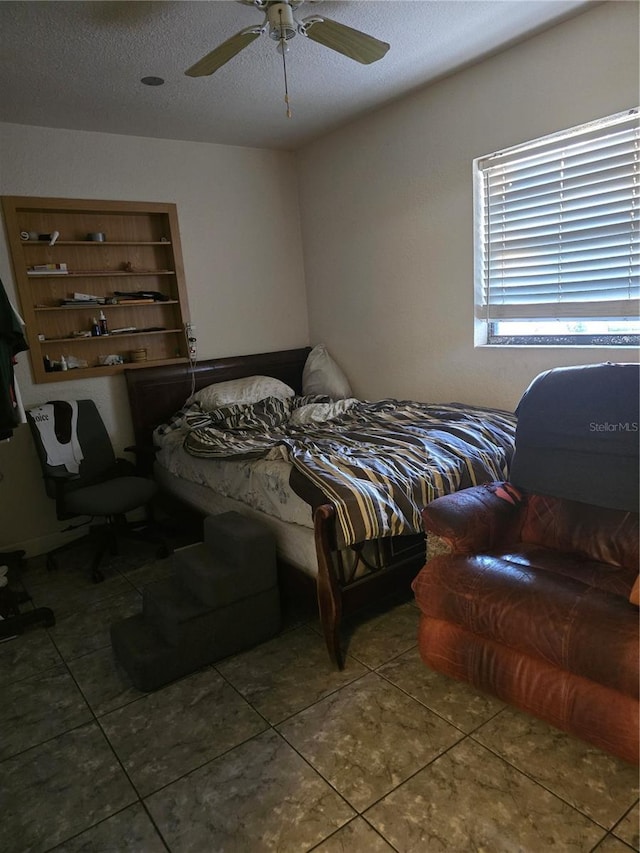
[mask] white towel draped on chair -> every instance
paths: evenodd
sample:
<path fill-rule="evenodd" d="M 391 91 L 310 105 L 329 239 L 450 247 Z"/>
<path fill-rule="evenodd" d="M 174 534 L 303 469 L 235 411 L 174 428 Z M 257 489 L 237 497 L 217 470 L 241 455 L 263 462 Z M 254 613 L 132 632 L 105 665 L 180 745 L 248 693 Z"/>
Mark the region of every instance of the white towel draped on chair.
<path fill-rule="evenodd" d="M 83 455 L 77 435 L 78 406 L 76 401 L 67 402 L 59 401 L 54 404 L 48 403 L 38 407 L 30 409 L 30 413 L 37 428 L 44 448 L 47 454 L 47 464 L 52 466 L 63 465 L 70 473 L 77 474 Z"/>

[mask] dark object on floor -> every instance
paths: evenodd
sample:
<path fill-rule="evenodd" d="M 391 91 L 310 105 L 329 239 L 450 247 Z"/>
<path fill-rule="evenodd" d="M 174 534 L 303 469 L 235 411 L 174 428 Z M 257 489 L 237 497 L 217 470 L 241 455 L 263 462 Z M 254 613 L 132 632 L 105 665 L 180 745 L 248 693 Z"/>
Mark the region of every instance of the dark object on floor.
<path fill-rule="evenodd" d="M 21 612 L 20 605 L 27 603 L 31 599 L 26 593 L 15 590 L 9 584 L 11 580 L 11 573 L 23 567 L 25 551 L 20 550 L 9 552 L 0 552 L 0 566 L 8 568 L 8 574 L 2 573 L 0 580 L 6 584 L 0 588 L 0 641 L 21 634 L 25 627 L 37 624 L 41 624 L 46 627 L 51 627 L 56 623 L 53 611 L 45 606 Z"/>
<path fill-rule="evenodd" d="M 147 585 L 143 590 L 143 612 L 111 625 L 111 638 L 115 655 L 137 688 L 146 691 L 154 690 L 205 665 L 264 641 L 275 635 L 280 627 L 280 607 L 274 537 L 264 526 L 233 512 L 207 517 L 204 523 L 204 542 L 175 552 L 173 556 L 174 574 L 167 579 Z"/>
<path fill-rule="evenodd" d="M 608 452 L 619 455 L 620 441 L 610 441 L 607 430 L 592 429 L 591 424 L 625 424 L 637 431 L 640 378 L 639 365 L 589 366 L 589 390 L 580 369 L 559 369 L 543 375 L 539 389 L 534 382 L 520 404 L 519 419 L 530 424 L 537 415 L 528 411 L 530 404 L 539 407 L 538 433 L 517 432 L 515 455 L 523 454 L 527 466 L 514 463 L 518 483 L 497 483 L 465 490 L 433 501 L 422 513 L 426 532 L 444 540 L 452 552 L 429 560 L 412 585 L 421 611 L 419 646 L 423 661 L 430 667 L 492 693 L 503 700 L 632 763 L 639 762 L 639 643 L 637 598 L 632 593 L 638 577 L 639 528 L 633 484 L 638 472 L 638 442 L 623 442 L 628 465 L 616 467 L 619 496 L 630 495 L 631 506 L 609 507 L 613 484 L 606 482 L 604 505 L 568 499 L 565 487 L 597 489 L 597 477 L 592 484 L 578 469 L 590 461 L 583 449 L 591 431 L 601 438 L 592 452 L 599 471 Z M 548 475 L 547 491 L 542 494 L 524 486 L 526 477 L 541 479 Z M 544 433 L 546 424 L 552 434 L 561 435 L 564 453 L 555 454 Z M 606 377 L 607 394 L 592 394 L 590 389 L 602 387 L 595 377 Z M 579 431 L 573 450 L 566 434 L 568 425 Z M 554 455 L 563 472 L 554 472 L 548 462 Z M 564 484 L 557 497 L 552 490 L 554 482 Z M 611 400 L 624 401 L 626 408 L 609 406 Z M 535 466 L 536 448 L 541 448 L 539 469 Z M 635 444 L 635 459 L 628 458 Z"/>
<path fill-rule="evenodd" d="M 159 554 L 165 556 L 168 552 L 166 544 L 154 527 L 143 522 L 129 523 L 125 514 L 145 506 L 149 517 L 151 513 L 150 504 L 157 491 L 157 486 L 152 480 L 135 475 L 135 468 L 131 463 L 115 457 L 110 438 L 95 404 L 90 400 L 78 400 L 77 405 L 77 425 L 71 404 L 59 400 L 27 412 L 28 418 L 42 470 L 47 494 L 55 500 L 57 519 L 64 520 L 85 516 L 102 519 L 102 524 L 91 526 L 87 536 L 72 541 L 50 552 L 47 556 L 47 568 L 56 568 L 55 556 L 74 547 L 89 536 L 96 542 L 91 567 L 91 576 L 96 582 L 104 579 L 99 566 L 105 552 L 118 553 L 118 539 L 131 538 L 155 542 L 160 546 Z M 47 450 L 43 441 L 43 422 L 44 418 L 54 418 L 54 423 L 49 425 L 49 434 L 60 445 L 60 456 L 73 457 L 71 445 L 76 440 L 80 450 L 76 474 L 69 471 L 74 468 L 73 459 L 66 464 L 50 464 Z"/>

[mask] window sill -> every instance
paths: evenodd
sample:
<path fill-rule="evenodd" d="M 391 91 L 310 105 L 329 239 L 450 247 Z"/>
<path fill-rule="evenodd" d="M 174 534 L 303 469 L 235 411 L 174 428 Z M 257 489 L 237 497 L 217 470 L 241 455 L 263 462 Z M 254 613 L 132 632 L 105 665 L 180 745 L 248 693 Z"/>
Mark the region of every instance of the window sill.
<path fill-rule="evenodd" d="M 549 343 L 542 344 L 538 343 L 525 342 L 521 343 L 483 343 L 475 344 L 474 348 L 503 350 L 520 349 L 532 349 L 545 351 L 552 350 L 566 350 L 570 351 L 581 350 L 587 350 L 591 351 L 596 350 L 619 351 L 627 353 L 631 351 L 638 351 L 640 356 L 640 346 L 636 344 L 571 344 Z"/>

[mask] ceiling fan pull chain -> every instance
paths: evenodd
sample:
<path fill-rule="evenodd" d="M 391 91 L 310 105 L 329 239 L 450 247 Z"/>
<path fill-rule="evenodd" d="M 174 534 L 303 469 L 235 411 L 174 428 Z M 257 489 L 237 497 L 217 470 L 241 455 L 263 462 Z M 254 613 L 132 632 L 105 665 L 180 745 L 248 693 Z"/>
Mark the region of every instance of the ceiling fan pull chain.
<path fill-rule="evenodd" d="M 285 94 L 284 99 L 286 106 L 286 110 L 287 118 L 291 118 L 291 112 L 289 100 L 288 88 L 286 67 L 285 51 L 282 55 L 283 57 L 284 83 L 285 83 Z"/>
<path fill-rule="evenodd" d="M 291 119 L 291 113 L 288 90 L 288 85 L 286 65 L 286 54 L 288 51 L 288 46 L 286 42 L 284 24 L 282 18 L 282 12 L 281 8 L 278 8 L 278 13 L 280 20 L 280 34 L 279 51 L 282 54 L 284 78 L 285 92 L 284 100 L 286 105 L 286 112 L 287 118 Z"/>

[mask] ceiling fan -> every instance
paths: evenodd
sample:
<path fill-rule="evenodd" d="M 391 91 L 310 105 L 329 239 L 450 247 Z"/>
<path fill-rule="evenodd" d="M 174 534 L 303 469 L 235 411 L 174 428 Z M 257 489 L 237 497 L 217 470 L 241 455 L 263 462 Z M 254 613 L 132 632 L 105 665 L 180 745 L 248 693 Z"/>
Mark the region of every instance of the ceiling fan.
<path fill-rule="evenodd" d="M 388 44 L 357 30 L 320 15 L 313 15 L 298 21 L 295 13 L 305 0 L 238 0 L 246 5 L 254 6 L 265 13 L 263 23 L 245 28 L 224 42 L 202 58 L 184 73 L 192 77 L 211 75 L 266 31 L 270 38 L 278 42 L 278 49 L 283 55 L 288 49 L 287 41 L 299 34 L 363 64 L 369 64 L 382 58 L 390 48 Z"/>

